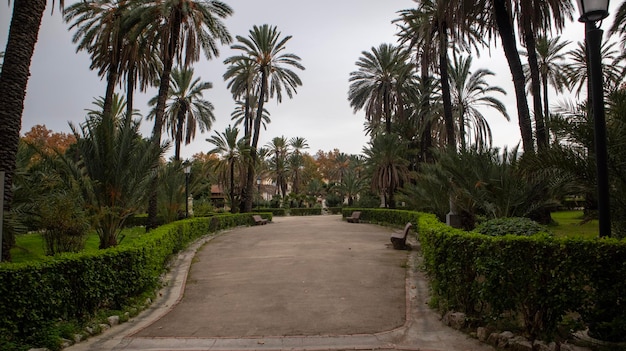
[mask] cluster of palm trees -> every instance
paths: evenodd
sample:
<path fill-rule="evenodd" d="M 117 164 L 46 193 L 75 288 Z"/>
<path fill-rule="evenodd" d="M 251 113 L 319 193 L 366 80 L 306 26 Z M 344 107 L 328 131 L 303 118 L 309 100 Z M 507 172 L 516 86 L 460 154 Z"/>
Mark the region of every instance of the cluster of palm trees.
<path fill-rule="evenodd" d="M 363 53 L 356 63 L 357 69 L 350 74 L 349 101 L 355 112 L 365 111 L 365 131 L 371 135 L 371 141 L 363 150 L 370 165 L 377 164 L 370 183 L 383 197 L 387 206 L 395 206 L 394 192 L 401 190 L 405 194 L 404 201 L 423 209 L 429 207 L 411 196 L 429 197 L 431 205 L 438 203 L 437 214 L 444 208 L 461 206 L 470 212 L 477 208 L 478 198 L 463 204 L 461 199 L 467 200 L 473 189 L 453 190 L 469 186 L 472 178 L 475 186 L 491 180 L 473 178 L 458 166 L 442 171 L 440 164 L 434 169 L 430 164 L 448 159 L 455 160 L 449 163 L 485 161 L 483 176 L 489 178 L 486 167 L 499 166 L 511 176 L 531 185 L 530 170 L 524 176 L 521 167 L 532 169 L 531 162 L 521 162 L 507 151 L 501 154 L 491 149 L 492 135 L 486 112 L 493 111 L 509 120 L 509 114 L 499 97 L 507 93 L 504 89 L 489 84 L 488 79 L 494 75 L 490 70 L 472 68 L 472 54 L 480 54 L 480 49 L 495 44 L 501 45 L 509 65 L 515 93 L 522 148 L 526 159 L 544 157 L 544 168 L 550 166 L 572 175 L 577 173 L 554 160 L 555 150 L 574 149 L 580 152 L 575 156 L 586 165 L 593 164 L 593 141 L 558 138 L 575 124 L 566 120 L 573 112 L 564 113 L 566 102 L 555 108 L 548 99 L 554 93 L 568 92 L 578 97 L 588 83 L 586 47 L 583 43 L 566 52 L 569 42 L 558 37 L 567 22 L 573 20 L 573 5 L 571 1 L 521 1 L 513 0 L 455 1 L 415 0 L 415 8 L 398 11 L 399 17 L 393 21 L 398 26 L 398 44 L 380 44 Z M 577 191 L 586 195 L 588 208 L 593 208 L 595 181 L 579 172 L 577 178 L 560 174 L 557 194 L 546 190 L 544 182 L 539 187 L 550 200 L 526 197 L 529 201 L 524 210 L 492 209 L 493 199 L 477 212 L 490 216 L 498 216 L 508 213 L 538 217 L 566 195 Z M 610 101 L 622 87 L 624 72 L 624 55 L 608 39 L 603 46 L 605 93 Z M 626 2 L 621 5 L 610 33 L 626 34 Z M 587 104 L 574 104 L 577 113 L 588 114 Z M 562 185 L 576 178 L 578 187 Z M 444 179 L 428 183 L 434 173 Z M 437 189 L 439 199 L 435 200 L 432 194 Z M 474 196 L 489 197 L 483 192 Z"/>

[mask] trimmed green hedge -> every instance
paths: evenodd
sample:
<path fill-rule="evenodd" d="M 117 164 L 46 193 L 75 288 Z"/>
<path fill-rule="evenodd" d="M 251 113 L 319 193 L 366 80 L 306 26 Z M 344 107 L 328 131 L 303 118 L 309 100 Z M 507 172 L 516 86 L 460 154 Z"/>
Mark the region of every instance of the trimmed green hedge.
<path fill-rule="evenodd" d="M 228 214 L 205 218 L 194 218 L 171 223 L 154 230 L 137 240 L 136 246 L 116 248 L 87 253 L 65 254 L 41 261 L 17 264 L 6 263 L 0 264 L 0 336 L 0 343 L 36 346 L 41 346 L 41 340 L 37 340 L 37 335 L 41 333 L 42 326 L 49 325 L 58 320 L 70 320 L 84 321 L 102 309 L 118 309 L 131 299 L 153 290 L 157 287 L 159 277 L 171 256 L 187 246 L 192 241 L 207 234 L 223 229 L 243 225 L 253 225 L 251 214 Z M 272 213 L 263 213 L 263 217 L 271 219 Z"/>
<path fill-rule="evenodd" d="M 301 216 L 316 215 L 320 215 L 322 214 L 322 210 L 319 206 L 315 208 L 290 208 L 289 210 L 289 214 L 293 216 Z"/>
<path fill-rule="evenodd" d="M 342 212 L 342 207 L 328 207 L 327 210 L 332 214 L 341 214 Z"/>
<path fill-rule="evenodd" d="M 434 215 L 421 214 L 420 219 L 420 240 L 425 266 L 431 280 L 431 286 L 435 300 L 441 309 L 463 311 L 474 317 L 487 321 L 496 322 L 507 315 L 521 318 L 527 336 L 549 340 L 555 336 L 559 323 L 568 312 L 578 312 L 593 336 L 609 341 L 623 341 L 626 335 L 626 306 L 624 299 L 626 288 L 626 242 L 613 239 L 592 240 L 556 238 L 548 235 L 494 237 L 453 229 L 438 221 Z"/>
<path fill-rule="evenodd" d="M 275 216 L 285 216 L 286 214 L 286 210 L 283 208 L 261 208 L 257 209 L 253 209 L 253 212 L 258 213 L 271 213 Z"/>
<path fill-rule="evenodd" d="M 342 217 L 344 218 L 351 216 L 352 212 L 357 211 L 361 211 L 360 219 L 361 221 L 370 223 L 386 225 L 403 226 L 409 222 L 413 224 L 413 230 L 419 233 L 419 223 L 420 213 L 412 211 L 383 209 L 378 208 L 374 209 L 370 208 L 342 208 Z"/>

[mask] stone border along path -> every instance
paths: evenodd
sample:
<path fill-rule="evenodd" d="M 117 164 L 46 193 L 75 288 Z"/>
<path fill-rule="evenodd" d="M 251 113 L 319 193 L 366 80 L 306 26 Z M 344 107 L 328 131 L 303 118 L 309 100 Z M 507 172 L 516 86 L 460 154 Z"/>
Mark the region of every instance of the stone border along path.
<path fill-rule="evenodd" d="M 167 283 L 152 306 L 127 322 L 66 349 L 70 351 L 79 351 L 236 350 L 298 350 L 307 351 L 330 350 L 416 350 L 487 351 L 493 348 L 443 324 L 439 315 L 428 307 L 428 284 L 422 272 L 417 269 L 418 249 L 410 252 L 392 250 L 389 239 L 392 229 L 370 224 L 348 224 L 337 215 L 303 217 L 276 217 L 267 226 L 241 227 L 223 231 L 219 235 L 198 240 L 177 257 L 165 279 Z"/>

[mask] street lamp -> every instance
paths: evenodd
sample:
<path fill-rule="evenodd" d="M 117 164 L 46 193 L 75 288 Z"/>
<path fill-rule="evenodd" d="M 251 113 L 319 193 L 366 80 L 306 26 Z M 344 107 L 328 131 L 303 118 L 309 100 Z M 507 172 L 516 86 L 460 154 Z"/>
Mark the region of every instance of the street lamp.
<path fill-rule="evenodd" d="M 598 199 L 599 237 L 608 237 L 611 233 L 608 171 L 607 162 L 606 128 L 603 89 L 603 78 L 601 60 L 601 48 L 603 31 L 596 26 L 596 22 L 608 17 L 609 0 L 577 0 L 581 16 L 578 21 L 585 23 L 586 32 L 585 37 L 586 41 L 591 89 L 591 105 L 594 121 L 594 129 L 597 175 Z"/>
<path fill-rule="evenodd" d="M 185 218 L 188 218 L 189 212 L 189 179 L 191 170 L 191 166 L 192 165 L 188 164 L 184 167 L 185 179 Z"/>
<path fill-rule="evenodd" d="M 257 203 L 257 207 L 261 206 L 260 205 L 261 195 L 261 177 L 259 176 L 258 175 L 256 181 L 257 185 L 258 195 L 259 202 Z"/>

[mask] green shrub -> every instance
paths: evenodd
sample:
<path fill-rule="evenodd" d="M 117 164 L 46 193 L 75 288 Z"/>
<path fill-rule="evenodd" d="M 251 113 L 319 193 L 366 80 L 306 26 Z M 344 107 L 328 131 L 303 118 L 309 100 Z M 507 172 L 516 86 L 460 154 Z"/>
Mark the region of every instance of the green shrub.
<path fill-rule="evenodd" d="M 90 226 L 85 212 L 81 206 L 81 202 L 76 200 L 75 194 L 63 193 L 49 195 L 39 207 L 40 223 L 42 228 L 46 254 L 52 256 L 58 253 L 67 252 L 76 252 L 80 251 L 84 248 L 87 232 Z"/>
<path fill-rule="evenodd" d="M 442 310 L 454 309 L 468 312 L 480 319 L 497 323 L 507 317 L 523 322 L 520 326 L 529 337 L 550 340 L 555 337 L 558 324 L 567 313 L 578 312 L 593 336 L 612 341 L 623 340 L 626 333 L 626 309 L 622 301 L 623 291 L 626 291 L 626 242 L 612 239 L 596 240 L 557 238 L 547 235 L 517 236 L 488 236 L 454 229 L 438 221 L 434 215 L 420 214 L 420 240 L 423 257 L 423 264 L 431 281 L 432 298 Z"/>
<path fill-rule="evenodd" d="M 338 195 L 334 193 L 328 193 L 325 198 L 326 206 L 329 207 L 338 207 L 342 205 L 343 201 L 343 199 Z"/>
<path fill-rule="evenodd" d="M 260 208 L 256 209 L 253 209 L 253 212 L 258 213 L 271 213 L 275 216 L 285 216 L 286 214 L 286 210 L 283 208 Z"/>
<path fill-rule="evenodd" d="M 332 214 L 341 214 L 342 212 L 342 207 L 328 207 L 327 210 Z"/>
<path fill-rule="evenodd" d="M 295 216 L 300 216 L 317 215 L 321 215 L 322 213 L 321 208 L 317 207 L 315 208 L 291 208 L 289 211 L 290 215 Z"/>
<path fill-rule="evenodd" d="M 513 217 L 509 218 L 497 218 L 485 221 L 475 228 L 476 232 L 486 235 L 495 236 L 513 235 L 528 236 L 535 235 L 539 233 L 547 233 L 548 231 L 545 227 L 530 219 L 521 217 Z"/>
<path fill-rule="evenodd" d="M 137 239 L 133 246 L 122 246 L 96 251 L 63 254 L 40 261 L 17 264 L 7 263 L 0 264 L 0 313 L 0 335 L 9 335 L 8 341 L 23 346 L 55 348 L 50 343 L 49 336 L 59 334 L 59 329 L 49 330 L 49 324 L 60 320 L 71 321 L 84 321 L 101 309 L 119 309 L 134 299 L 154 290 L 157 286 L 159 276 L 163 272 L 170 257 L 196 239 L 219 230 L 241 225 L 249 225 L 253 223 L 251 214 L 228 214 L 204 218 L 193 218 L 164 225 Z M 263 217 L 271 219 L 272 213 L 263 213 Z"/>

